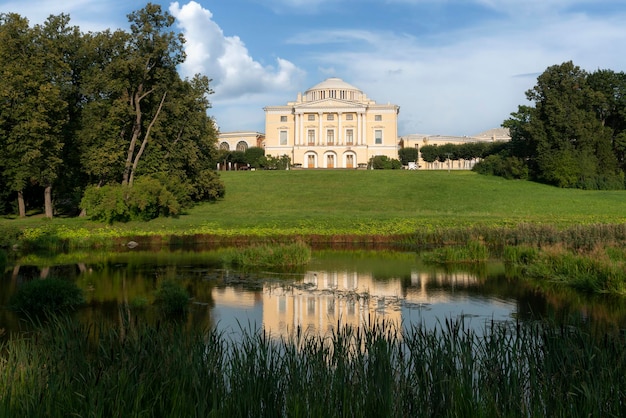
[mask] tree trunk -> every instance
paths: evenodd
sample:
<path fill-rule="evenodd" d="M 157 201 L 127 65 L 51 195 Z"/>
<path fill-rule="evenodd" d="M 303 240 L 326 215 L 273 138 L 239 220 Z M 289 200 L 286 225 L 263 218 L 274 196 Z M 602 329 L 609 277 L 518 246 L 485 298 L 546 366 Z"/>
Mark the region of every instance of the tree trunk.
<path fill-rule="evenodd" d="M 49 218 L 53 218 L 53 213 L 52 198 L 51 193 L 52 195 L 52 187 L 53 186 L 49 185 L 45 187 L 44 192 L 45 217 Z"/>
<path fill-rule="evenodd" d="M 131 140 L 127 152 L 127 156 L 123 176 L 122 185 L 128 185 L 132 166 L 133 158 L 135 151 L 136 142 L 141 134 L 141 130 L 142 116 L 140 103 L 142 98 L 140 94 L 142 90 L 140 85 L 139 91 L 130 96 L 130 103 L 135 112 L 135 120 L 133 126 Z"/>
<path fill-rule="evenodd" d="M 157 119 L 159 115 L 165 100 L 167 92 L 164 93 L 157 111 L 149 125 L 144 136 L 141 146 L 139 150 L 134 158 L 129 178 L 127 184 L 132 187 L 134 179 L 134 174 L 136 170 L 139 161 L 143 153 L 148 142 L 151 130 Z"/>
<path fill-rule="evenodd" d="M 23 194 L 22 190 L 18 191 L 18 205 L 19 217 L 23 218 L 24 217 L 26 216 L 25 205 Z"/>

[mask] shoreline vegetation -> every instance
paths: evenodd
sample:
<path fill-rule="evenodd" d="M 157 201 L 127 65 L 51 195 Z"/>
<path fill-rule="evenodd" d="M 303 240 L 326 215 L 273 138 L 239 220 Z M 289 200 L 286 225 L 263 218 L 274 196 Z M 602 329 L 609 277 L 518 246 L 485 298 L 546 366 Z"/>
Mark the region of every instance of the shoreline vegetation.
<path fill-rule="evenodd" d="M 0 344 L 0 382 L 0 417 L 29 416 L 206 416 L 223 417 L 246 416 L 273 417 L 302 416 L 346 417 L 419 416 L 455 417 L 460 416 L 624 416 L 626 385 L 623 375 L 626 353 L 621 333 L 596 336 L 587 326 L 572 327 L 543 323 L 487 323 L 481 332 L 467 328 L 462 321 L 447 319 L 432 330 L 419 325 L 400 330 L 392 322 L 376 321 L 362 329 L 347 326 L 332 330 L 328 336 L 313 336 L 298 327 L 290 336 L 277 339 L 264 331 L 242 330 L 241 340 L 235 340 L 216 330 L 187 330 L 183 322 L 172 320 L 149 326 L 130 318 L 114 327 L 79 323 L 67 317 L 56 317 L 32 332 L 30 336 Z"/>

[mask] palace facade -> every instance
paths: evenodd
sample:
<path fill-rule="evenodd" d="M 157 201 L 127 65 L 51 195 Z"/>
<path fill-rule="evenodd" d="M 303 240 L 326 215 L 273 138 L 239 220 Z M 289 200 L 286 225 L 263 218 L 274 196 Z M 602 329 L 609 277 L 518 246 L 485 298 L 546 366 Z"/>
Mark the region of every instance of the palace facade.
<path fill-rule="evenodd" d="M 329 78 L 297 96 L 296 100 L 285 105 L 265 107 L 265 154 L 278 157 L 285 155 L 290 156 L 293 167 L 310 168 L 353 168 L 366 167 L 370 157 L 382 155 L 398 159 L 398 147 L 397 120 L 400 106 L 391 104 L 379 104 L 369 98 L 362 91 L 338 78 Z"/>

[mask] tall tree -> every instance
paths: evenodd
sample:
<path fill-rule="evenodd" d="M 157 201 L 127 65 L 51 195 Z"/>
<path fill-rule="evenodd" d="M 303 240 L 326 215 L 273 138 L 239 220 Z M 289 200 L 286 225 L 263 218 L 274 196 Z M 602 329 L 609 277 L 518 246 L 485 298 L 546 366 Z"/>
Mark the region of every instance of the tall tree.
<path fill-rule="evenodd" d="M 133 115 L 131 130 L 123 135 L 128 139 L 127 154 L 123 173 L 122 184 L 132 185 L 133 176 L 150 138 L 151 131 L 159 116 L 168 92 L 168 88 L 177 78 L 176 66 L 184 61 L 183 45 L 184 41 L 182 34 L 177 34 L 169 29 L 174 24 L 174 19 L 168 12 L 162 12 L 160 5 L 150 3 L 143 9 L 132 13 L 128 16 L 131 23 L 131 32 L 126 57 L 113 63 L 113 69 L 120 75 L 123 86 L 123 97 Z"/>
<path fill-rule="evenodd" d="M 15 14 L 5 14 L 0 17 L 0 56 L 2 64 L 2 85 L 0 89 L 0 123 L 2 131 L 3 149 L 3 168 L 10 187 L 17 193 L 19 216 L 25 216 L 24 190 L 29 186 L 37 184 L 45 188 L 45 212 L 48 217 L 53 217 L 51 194 L 52 184 L 56 180 L 61 163 L 62 139 L 62 130 L 67 120 L 66 105 L 61 96 L 62 77 L 60 76 L 57 57 L 49 53 L 41 26 L 30 30 L 27 20 Z"/>
<path fill-rule="evenodd" d="M 522 106 L 503 125 L 511 130 L 513 156 L 526 159 L 531 177 L 536 180 L 562 187 L 601 188 L 624 187 L 615 156 L 611 149 L 611 133 L 597 116 L 598 92 L 591 87 L 588 81 L 588 74 L 570 61 L 550 67 L 538 77 L 536 85 L 526 93 L 528 100 L 534 102 L 534 107 Z"/>

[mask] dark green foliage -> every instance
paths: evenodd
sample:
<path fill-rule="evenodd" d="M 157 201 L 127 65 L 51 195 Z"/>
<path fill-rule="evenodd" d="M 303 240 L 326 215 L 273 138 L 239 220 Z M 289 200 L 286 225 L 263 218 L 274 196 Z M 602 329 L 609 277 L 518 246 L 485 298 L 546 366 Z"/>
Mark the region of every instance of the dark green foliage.
<path fill-rule="evenodd" d="M 186 312 L 189 302 L 189 293 L 178 283 L 171 280 L 167 280 L 162 282 L 156 292 L 155 299 L 155 304 L 159 307 L 161 311 L 167 314 L 180 314 Z"/>
<path fill-rule="evenodd" d="M 264 148 L 258 147 L 249 147 L 244 153 L 244 162 L 248 164 L 253 168 L 261 168 L 260 162 L 262 157 L 266 154 Z"/>
<path fill-rule="evenodd" d="M 480 173 L 480 174 L 500 176 L 509 179 L 528 179 L 528 168 L 520 158 L 514 157 L 506 157 L 498 154 L 488 156 L 473 167 L 473 171 Z"/>
<path fill-rule="evenodd" d="M 30 281 L 22 284 L 10 300 L 10 306 L 15 310 L 30 313 L 49 313 L 59 311 L 71 310 L 81 305 L 84 301 L 82 290 L 76 286 L 73 282 L 66 280 L 54 278 L 49 278 Z"/>
<path fill-rule="evenodd" d="M 399 158 L 403 166 L 404 165 L 408 165 L 409 162 L 416 162 L 418 159 L 418 149 L 416 148 L 401 148 L 398 152 Z"/>
<path fill-rule="evenodd" d="M 0 248 L 0 273 L 3 273 L 5 268 L 7 264 L 8 258 L 6 252 Z"/>
<path fill-rule="evenodd" d="M 69 215 L 77 214 L 83 191 L 89 186 L 97 187 L 116 183 L 131 186 L 138 177 L 165 173 L 166 180 L 160 179 L 183 208 L 197 201 L 214 200 L 223 194 L 222 187 L 204 171 L 215 167 L 217 130 L 214 122 L 208 115 L 210 89 L 208 76 L 198 74 L 190 79 L 181 80 L 176 67 L 184 61 L 183 35 L 171 29 L 175 19 L 158 4 L 148 3 L 144 8 L 128 14 L 130 29 L 82 34 L 78 27 L 70 27 L 68 15 L 50 16 L 44 24 L 29 28 L 27 20 L 15 14 L 0 14 L 0 60 L 6 71 L 0 98 L 8 104 L 0 109 L 0 182 L 0 213 L 19 211 L 20 216 L 25 216 L 29 208 L 45 209 L 45 215 L 51 217 L 54 211 Z M 175 212 L 171 200 L 161 194 L 159 207 L 167 207 L 169 213 Z M 112 204 L 105 218 L 127 217 Z M 138 214 L 131 210 L 130 216 L 152 217 L 155 209 L 146 204 L 147 214 Z M 141 207 L 143 198 L 139 195 L 136 207 Z M 9 204 L 9 200 L 19 201 L 20 205 Z M 33 199 L 34 192 L 42 195 Z"/>
<path fill-rule="evenodd" d="M 199 172 L 195 180 L 193 187 L 192 197 L 194 201 L 199 202 L 214 201 L 225 196 L 225 186 L 223 182 L 215 171 L 208 169 Z"/>
<path fill-rule="evenodd" d="M 402 164 L 399 160 L 390 158 L 386 156 L 375 156 L 370 158 L 369 167 L 373 169 L 402 169 Z"/>
<path fill-rule="evenodd" d="M 523 161 L 527 167 L 530 179 L 560 187 L 591 189 L 624 189 L 624 152 L 622 137 L 626 124 L 626 76 L 602 69 L 590 74 L 582 70 L 570 61 L 550 67 L 538 77 L 536 86 L 526 92 L 528 100 L 534 102 L 534 107 L 520 106 L 503 125 L 511 130 L 511 155 Z"/>

